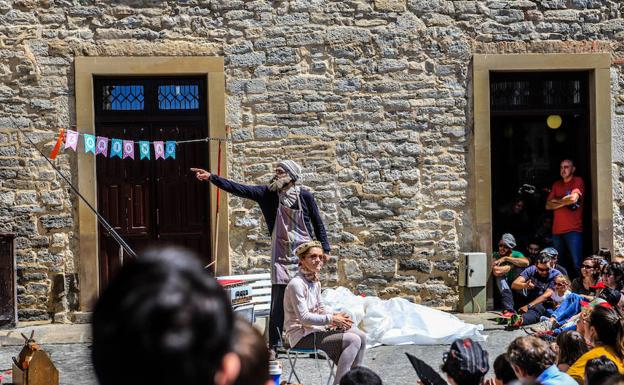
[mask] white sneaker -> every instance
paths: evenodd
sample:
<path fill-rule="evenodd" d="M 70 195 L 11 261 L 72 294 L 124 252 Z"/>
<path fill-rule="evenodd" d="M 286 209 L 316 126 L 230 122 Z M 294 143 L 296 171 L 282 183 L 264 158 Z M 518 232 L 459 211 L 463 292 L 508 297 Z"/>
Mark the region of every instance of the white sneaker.
<path fill-rule="evenodd" d="M 532 331 L 536 333 L 543 332 L 550 330 L 553 328 L 553 324 L 551 320 L 549 319 L 548 319 L 535 324 L 529 328 Z"/>

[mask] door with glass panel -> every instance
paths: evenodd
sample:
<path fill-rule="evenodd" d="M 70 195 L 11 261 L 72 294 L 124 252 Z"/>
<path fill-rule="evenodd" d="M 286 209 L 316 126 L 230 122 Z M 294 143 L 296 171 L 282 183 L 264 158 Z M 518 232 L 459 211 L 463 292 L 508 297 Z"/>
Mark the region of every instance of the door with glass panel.
<path fill-rule="evenodd" d="M 115 78 L 101 77 L 94 80 L 96 136 L 135 141 L 134 159 L 98 155 L 96 163 L 98 210 L 112 225 L 136 252 L 140 252 L 149 246 L 180 245 L 195 251 L 206 264 L 210 262 L 210 214 L 208 184 L 198 182 L 190 171 L 190 167 L 208 168 L 208 142 L 181 143 L 176 146 L 175 158 L 155 159 L 153 141 L 183 141 L 208 137 L 206 81 L 204 77 L 179 77 Z M 104 288 L 128 257 L 121 253 L 118 243 L 100 225 L 99 232 L 99 252 L 100 288 Z M 140 159 L 138 141 L 150 141 L 150 159 Z"/>

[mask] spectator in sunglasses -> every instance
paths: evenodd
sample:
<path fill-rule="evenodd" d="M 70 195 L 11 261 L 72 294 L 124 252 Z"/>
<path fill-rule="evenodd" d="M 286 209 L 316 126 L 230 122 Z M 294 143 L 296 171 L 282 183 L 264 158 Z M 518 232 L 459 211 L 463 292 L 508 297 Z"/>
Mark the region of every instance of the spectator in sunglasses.
<path fill-rule="evenodd" d="M 601 279 L 605 286 L 613 289 L 622 290 L 624 287 L 624 263 L 613 262 L 604 267 L 601 275 Z"/>
<path fill-rule="evenodd" d="M 600 277 L 600 266 L 597 260 L 592 257 L 586 257 L 581 264 L 581 276 L 576 278 L 572 281 L 571 288 L 572 292 L 577 294 L 589 300 L 596 296 L 596 289 L 592 288 L 597 284 Z"/>
<path fill-rule="evenodd" d="M 545 316 L 547 314 L 543 304 L 547 300 L 552 296 L 555 288 L 555 279 L 562 274 L 551 266 L 551 257 L 547 254 L 541 252 L 535 264 L 525 269 L 514 281 L 511 288 L 518 294 L 517 297 L 521 299 L 525 304 L 517 310 L 524 315 L 514 324 L 514 326 L 529 325 L 538 322 L 541 316 Z"/>

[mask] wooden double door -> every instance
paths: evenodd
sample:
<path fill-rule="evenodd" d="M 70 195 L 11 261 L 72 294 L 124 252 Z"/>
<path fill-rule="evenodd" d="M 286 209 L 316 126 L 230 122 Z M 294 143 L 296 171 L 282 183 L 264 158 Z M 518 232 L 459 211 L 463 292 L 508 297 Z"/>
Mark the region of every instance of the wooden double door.
<path fill-rule="evenodd" d="M 150 141 L 150 159 L 140 159 L 138 145 L 135 145 L 135 157 L 123 159 L 106 157 L 98 154 L 96 163 L 98 211 L 138 254 L 147 247 L 171 245 L 179 245 L 195 251 L 205 263 L 210 263 L 210 215 L 208 183 L 198 181 L 190 170 L 191 166 L 208 169 L 208 142 L 181 143 L 177 145 L 175 158 L 155 159 L 152 141 L 183 141 L 204 138 L 208 135 L 205 115 L 196 111 L 169 111 L 161 114 L 154 108 L 150 114 L 145 102 L 143 111 L 123 114 L 101 114 L 96 116 L 96 134 L 105 137 L 137 141 Z M 119 244 L 100 224 L 99 229 L 99 255 L 100 289 L 104 288 L 129 256 L 121 254 Z M 131 118 L 143 118 L 142 122 Z"/>

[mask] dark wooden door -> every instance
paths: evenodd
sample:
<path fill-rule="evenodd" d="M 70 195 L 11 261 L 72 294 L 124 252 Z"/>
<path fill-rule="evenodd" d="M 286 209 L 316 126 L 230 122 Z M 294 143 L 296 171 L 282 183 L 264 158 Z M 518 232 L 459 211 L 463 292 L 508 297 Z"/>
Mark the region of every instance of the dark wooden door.
<path fill-rule="evenodd" d="M 195 251 L 206 263 L 210 262 L 210 214 L 208 184 L 198 182 L 190 170 L 191 166 L 208 169 L 208 144 L 203 142 L 177 144 L 175 159 L 155 159 L 153 146 L 150 147 L 151 159 L 140 159 L 138 145 L 135 146 L 135 159 L 123 159 L 98 156 L 96 163 L 98 198 L 98 210 L 137 253 L 150 246 L 179 245 Z M 104 108 L 113 105 L 104 91 L 96 101 L 96 134 L 102 136 L 136 141 L 143 140 L 156 141 L 201 139 L 208 135 L 205 108 L 205 92 L 198 92 L 196 96 L 199 101 L 188 104 L 173 101 L 173 107 L 192 107 L 188 108 L 160 108 L 172 98 L 164 94 L 172 82 L 197 84 L 199 90 L 205 90 L 204 82 L 200 79 L 158 78 L 139 79 L 128 78 L 124 79 L 101 79 L 96 82 L 96 89 L 104 89 L 112 84 L 118 84 L 124 89 L 117 91 L 118 95 L 139 84 L 143 86 L 142 93 L 136 92 L 131 98 L 121 99 L 123 103 L 116 102 L 118 108 L 139 108 L 135 110 L 108 111 Z M 120 255 L 120 246 L 100 225 L 99 248 L 100 285 L 103 289 L 120 268 L 127 256 Z M 140 94 L 144 103 L 135 103 Z M 102 108 L 97 112 L 98 102 Z"/>
<path fill-rule="evenodd" d="M 0 234 L 0 327 L 14 327 L 16 323 L 15 271 L 14 246 L 14 234 Z"/>

